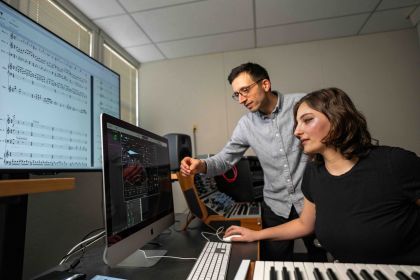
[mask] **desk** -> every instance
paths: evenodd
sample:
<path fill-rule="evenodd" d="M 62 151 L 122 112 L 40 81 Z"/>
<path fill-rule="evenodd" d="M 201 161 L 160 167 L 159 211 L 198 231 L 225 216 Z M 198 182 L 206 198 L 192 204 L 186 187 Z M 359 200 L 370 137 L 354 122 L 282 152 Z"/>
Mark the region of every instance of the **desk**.
<path fill-rule="evenodd" d="M 75 271 L 87 274 L 87 279 L 91 279 L 95 275 L 103 275 L 117 277 L 127 279 L 140 279 L 144 280 L 151 279 L 155 280 L 162 279 L 178 280 L 179 279 L 186 279 L 195 263 L 195 260 L 183 260 L 164 258 L 159 261 L 155 266 L 148 268 L 111 268 L 105 265 L 102 260 L 102 256 L 104 245 L 101 245 L 87 251 L 82 261 Z M 189 257 L 198 257 L 206 241 L 201 235 L 201 231 L 213 232 L 199 220 L 195 218 L 186 231 L 179 231 L 183 226 L 185 218 L 184 216 L 177 215 L 177 219 L 181 219 L 181 222 L 177 222 L 169 230 L 165 231 L 153 241 L 163 244 L 158 248 L 152 245 L 147 245 L 142 249 L 164 249 L 168 251 L 166 256 Z M 228 271 L 226 279 L 233 279 L 240 264 L 242 259 L 250 259 L 254 260 L 258 259 L 258 243 L 232 243 L 232 248 Z M 209 235 L 210 241 L 217 241 L 215 236 Z"/>

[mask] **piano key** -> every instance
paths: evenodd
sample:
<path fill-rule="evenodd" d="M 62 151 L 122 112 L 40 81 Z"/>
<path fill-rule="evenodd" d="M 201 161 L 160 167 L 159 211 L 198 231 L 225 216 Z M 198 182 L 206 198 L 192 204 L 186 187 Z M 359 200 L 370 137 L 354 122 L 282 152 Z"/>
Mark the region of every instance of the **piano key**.
<path fill-rule="evenodd" d="M 275 266 L 274 262 L 272 261 L 267 261 L 265 262 L 264 263 L 264 279 L 270 279 L 270 273 L 271 267 Z M 263 279 L 262 277 L 261 279 Z"/>
<path fill-rule="evenodd" d="M 348 280 L 348 277 L 346 273 L 347 269 L 347 267 L 342 263 L 332 263 L 334 269 L 335 266 L 336 275 L 337 273 L 339 278 L 339 279 L 344 280 Z"/>
<path fill-rule="evenodd" d="M 418 272 L 414 271 L 410 274 L 412 278 L 416 280 L 420 280 L 420 273 Z"/>
<path fill-rule="evenodd" d="M 324 280 L 324 278 L 321 272 L 318 267 L 314 267 L 313 273 L 315 277 L 316 280 Z"/>
<path fill-rule="evenodd" d="M 279 261 L 280 262 L 274 262 L 274 264 L 277 274 L 277 279 L 283 279 L 280 277 L 282 277 L 281 273 L 283 266 L 283 262 Z"/>
<path fill-rule="evenodd" d="M 283 266 L 286 267 L 286 268 L 288 272 L 289 278 L 290 280 L 294 280 L 294 266 L 293 262 L 287 261 L 288 262 L 283 262 Z"/>
<path fill-rule="evenodd" d="M 347 276 L 351 279 L 349 280 L 360 280 L 359 278 L 352 268 L 348 268 L 346 272 Z"/>
<path fill-rule="evenodd" d="M 396 279 L 396 272 L 388 265 L 378 265 L 379 270 L 389 279 Z"/>
<path fill-rule="evenodd" d="M 277 273 L 274 266 L 271 266 L 270 271 L 270 278 L 268 279 L 273 280 L 278 280 L 277 275 Z"/>
<path fill-rule="evenodd" d="M 397 271 L 396 273 L 396 277 L 401 280 L 411 280 L 411 278 L 407 276 L 404 272 L 400 270 L 401 271 Z"/>
<path fill-rule="evenodd" d="M 314 275 L 313 272 L 314 268 L 314 264 L 309 262 L 305 262 L 304 265 L 306 271 L 306 275 L 307 275 L 309 280 L 316 280 Z"/>
<path fill-rule="evenodd" d="M 338 280 L 338 279 L 335 273 L 331 268 L 327 268 L 327 273 L 326 273 L 329 279 L 332 280 Z"/>
<path fill-rule="evenodd" d="M 303 276 L 302 272 L 301 272 L 299 267 L 295 267 L 294 270 L 294 279 L 297 280 L 303 280 Z"/>
<path fill-rule="evenodd" d="M 362 269 L 360 273 L 360 274 L 363 279 L 364 280 L 374 280 L 374 279 L 371 274 L 370 274 L 368 270 L 364 269 Z"/>
<path fill-rule="evenodd" d="M 283 266 L 282 271 L 282 280 L 290 280 L 290 272 L 286 266 Z"/>
<path fill-rule="evenodd" d="M 388 278 L 378 269 L 374 271 L 374 276 L 379 280 L 388 280 Z"/>
<path fill-rule="evenodd" d="M 255 264 L 253 278 L 255 280 L 264 279 L 264 262 L 262 261 L 256 261 Z"/>
<path fill-rule="evenodd" d="M 301 272 L 302 280 L 309 280 L 305 267 L 303 262 L 294 262 L 294 264 L 295 268 L 299 268 L 300 274 Z"/>

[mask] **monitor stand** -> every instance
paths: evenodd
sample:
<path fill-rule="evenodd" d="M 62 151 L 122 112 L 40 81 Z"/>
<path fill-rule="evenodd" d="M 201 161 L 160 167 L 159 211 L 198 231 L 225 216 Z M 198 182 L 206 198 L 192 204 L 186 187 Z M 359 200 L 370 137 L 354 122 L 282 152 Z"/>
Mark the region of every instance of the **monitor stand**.
<path fill-rule="evenodd" d="M 136 250 L 135 252 L 118 264 L 117 263 L 117 267 L 151 267 L 155 265 L 162 258 L 154 256 L 164 256 L 167 252 L 167 250 Z M 145 254 L 149 257 L 155 257 L 153 258 L 147 258 L 146 259 Z"/>

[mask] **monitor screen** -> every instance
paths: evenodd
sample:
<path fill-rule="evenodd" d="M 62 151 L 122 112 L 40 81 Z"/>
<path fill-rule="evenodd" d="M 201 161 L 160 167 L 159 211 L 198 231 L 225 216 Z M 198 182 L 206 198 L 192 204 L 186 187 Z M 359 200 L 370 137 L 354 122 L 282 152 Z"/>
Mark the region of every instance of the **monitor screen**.
<path fill-rule="evenodd" d="M 105 112 L 116 117 L 120 116 L 120 82 L 119 75 L 98 62 L 22 14 L 0 1 L 0 170 L 101 170 L 100 121 L 100 113 Z"/>
<path fill-rule="evenodd" d="M 170 173 L 169 149 L 167 139 L 103 113 L 101 119 L 102 137 L 104 210 L 107 238 L 107 244 L 104 256 L 105 262 L 112 266 L 116 265 L 159 234 L 168 227 L 174 223 L 174 211 Z"/>

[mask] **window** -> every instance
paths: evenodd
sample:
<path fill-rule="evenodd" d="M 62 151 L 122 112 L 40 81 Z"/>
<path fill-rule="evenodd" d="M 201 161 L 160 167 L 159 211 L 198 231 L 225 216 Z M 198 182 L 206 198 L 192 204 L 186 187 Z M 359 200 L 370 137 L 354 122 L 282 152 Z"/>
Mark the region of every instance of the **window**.
<path fill-rule="evenodd" d="M 121 119 L 136 125 L 137 123 L 137 105 L 138 71 L 134 66 L 121 56 L 108 45 L 104 43 L 103 61 L 104 65 L 110 68 L 119 74 L 120 74 L 120 94 L 121 102 L 120 106 L 121 110 Z"/>
<path fill-rule="evenodd" d="M 49 0 L 29 0 L 29 17 L 64 39 L 74 46 L 91 56 L 92 54 L 92 33 L 75 19 L 56 4 Z"/>

